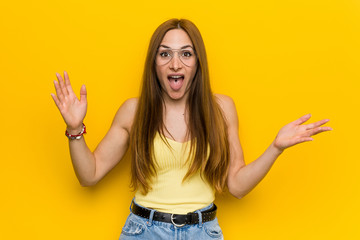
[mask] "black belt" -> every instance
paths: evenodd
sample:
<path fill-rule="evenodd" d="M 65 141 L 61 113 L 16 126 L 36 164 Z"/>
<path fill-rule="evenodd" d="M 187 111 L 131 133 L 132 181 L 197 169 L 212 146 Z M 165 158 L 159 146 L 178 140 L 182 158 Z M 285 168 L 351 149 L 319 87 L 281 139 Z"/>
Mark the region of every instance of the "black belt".
<path fill-rule="evenodd" d="M 198 213 L 194 212 L 191 212 L 187 214 L 176 214 L 166 213 L 155 211 L 154 213 L 153 220 L 155 221 L 159 221 L 163 222 L 172 223 L 174 226 L 181 227 L 187 224 L 195 224 L 199 223 L 199 218 Z M 149 219 L 151 211 L 151 210 L 142 207 L 134 203 L 132 203 L 131 209 L 132 213 L 141 217 Z M 209 209 L 204 211 L 201 211 L 202 218 L 202 222 L 205 222 L 210 221 L 215 219 L 216 215 L 217 205 L 213 204 L 212 208 Z"/>

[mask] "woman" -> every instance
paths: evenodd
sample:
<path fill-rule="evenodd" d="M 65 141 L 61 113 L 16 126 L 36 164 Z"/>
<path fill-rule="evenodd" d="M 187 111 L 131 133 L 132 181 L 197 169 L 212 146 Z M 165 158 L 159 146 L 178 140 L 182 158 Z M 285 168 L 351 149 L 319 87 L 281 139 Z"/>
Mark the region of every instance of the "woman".
<path fill-rule="evenodd" d="M 206 54 L 204 44 L 199 31 L 193 23 L 187 20 L 171 19 L 158 26 L 151 39 L 146 60 L 141 94 L 139 98 L 131 98 L 124 102 L 117 112 L 111 127 L 94 152 L 90 152 L 82 135 L 87 132 L 83 121 L 87 110 L 86 87 L 82 86 L 80 92 L 80 101 L 75 95 L 71 86 L 68 74 L 64 71 L 64 79 L 57 73 L 58 82 L 54 81 L 57 96 L 52 96 L 66 123 L 71 157 L 77 177 L 82 186 L 90 186 L 95 184 L 105 176 L 122 158 L 130 145 L 132 156 L 132 185 L 136 191 L 135 197 L 131 205 L 131 212 L 123 228 L 120 239 L 173 239 L 224 239 L 216 217 L 216 207 L 213 203 L 216 192 L 222 192 L 227 189 L 231 194 L 240 199 L 253 189 L 267 173 L 278 156 L 287 148 L 296 144 L 313 140 L 310 136 L 332 129 L 322 126 L 328 119 L 309 124 L 304 124 L 310 117 L 310 113 L 288 124 L 281 129 L 273 142 L 259 158 L 245 166 L 238 134 L 238 118 L 233 100 L 228 96 L 212 93 L 210 86 Z"/>

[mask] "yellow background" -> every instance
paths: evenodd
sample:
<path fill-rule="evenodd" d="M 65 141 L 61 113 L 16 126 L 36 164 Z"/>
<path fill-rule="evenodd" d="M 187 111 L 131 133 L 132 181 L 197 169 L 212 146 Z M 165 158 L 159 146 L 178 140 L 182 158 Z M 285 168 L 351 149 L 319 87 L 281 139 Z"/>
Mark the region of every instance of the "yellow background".
<path fill-rule="evenodd" d="M 312 113 L 311 122 L 329 117 L 333 131 L 316 136 L 315 141 L 296 146 L 288 150 L 279 158 L 263 181 L 243 199 L 238 200 L 229 195 L 216 197 L 219 208 L 218 218 L 226 239 L 360 239 L 359 220 L 360 209 L 359 184 L 359 112 L 360 0 L 348 0 L 206 1 L 88 1 L 0 1 L 1 134 L 0 199 L 0 239 L 118 239 L 129 211 L 128 207 L 133 195 L 129 188 L 129 155 L 96 186 L 88 188 L 81 187 L 74 173 L 68 151 L 68 141 L 64 135 L 65 125 L 50 95 L 54 90 L 55 73 L 67 71 L 77 95 L 82 84 L 86 84 L 88 92 L 88 111 L 85 121 L 88 132 L 86 139 L 89 147 L 93 150 L 109 128 L 116 110 L 125 99 L 138 95 L 145 56 L 151 35 L 158 25 L 172 17 L 191 19 L 198 27 L 204 39 L 208 55 L 213 91 L 231 96 L 236 103 L 240 127 L 239 132 L 247 163 L 254 161 L 266 149 L 282 126 L 307 113 Z"/>

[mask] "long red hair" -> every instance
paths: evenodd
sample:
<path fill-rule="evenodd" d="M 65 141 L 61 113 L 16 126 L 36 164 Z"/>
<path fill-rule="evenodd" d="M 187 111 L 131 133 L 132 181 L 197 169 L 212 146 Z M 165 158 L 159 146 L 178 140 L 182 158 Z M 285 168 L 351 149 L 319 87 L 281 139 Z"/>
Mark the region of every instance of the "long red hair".
<path fill-rule="evenodd" d="M 157 50 L 165 34 L 172 29 L 182 29 L 187 33 L 192 41 L 197 57 L 197 71 L 191 84 L 187 101 L 187 105 L 189 110 L 189 119 L 187 136 L 191 136 L 190 152 L 189 156 L 194 156 L 193 160 L 186 175 L 184 176 L 184 180 L 200 170 L 201 176 L 205 176 L 206 180 L 214 187 L 217 192 L 223 192 L 226 188 L 226 180 L 228 172 L 229 158 L 229 147 L 226 122 L 222 111 L 211 91 L 207 59 L 204 42 L 198 29 L 191 21 L 184 19 L 170 19 L 162 24 L 156 29 L 151 38 L 146 58 L 141 92 L 138 103 L 137 110 L 130 134 L 130 142 L 132 157 L 131 172 L 132 170 L 132 186 L 135 190 L 140 188 L 142 192 L 146 194 L 151 188 L 151 177 L 157 174 L 153 157 L 153 142 L 156 132 L 163 133 L 160 135 L 164 136 L 163 129 L 165 128 L 163 118 L 163 91 L 156 74 L 155 65 L 155 58 Z M 208 145 L 211 149 L 208 158 Z"/>

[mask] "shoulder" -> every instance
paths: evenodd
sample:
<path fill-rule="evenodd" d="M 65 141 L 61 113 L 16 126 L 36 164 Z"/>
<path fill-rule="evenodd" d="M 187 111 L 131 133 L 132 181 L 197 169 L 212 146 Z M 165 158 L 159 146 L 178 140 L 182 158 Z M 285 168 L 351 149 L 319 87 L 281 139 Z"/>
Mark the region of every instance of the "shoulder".
<path fill-rule="evenodd" d="M 235 109 L 235 104 L 232 98 L 229 96 L 222 94 L 214 94 L 215 99 L 218 104 L 219 104 L 223 111 L 227 112 Z"/>
<path fill-rule="evenodd" d="M 130 98 L 124 101 L 117 111 L 114 119 L 113 124 L 123 128 L 129 131 L 132 125 L 135 116 L 138 103 L 138 98 L 134 97 L 135 98 Z"/>
<path fill-rule="evenodd" d="M 214 97 L 216 101 L 219 105 L 225 116 L 227 120 L 231 122 L 233 121 L 237 121 L 237 113 L 235 104 L 232 98 L 229 96 L 222 94 L 214 94 Z"/>
<path fill-rule="evenodd" d="M 233 103 L 233 99 L 229 96 L 223 94 L 219 94 L 215 93 L 213 94 L 215 98 L 218 102 L 218 103 L 225 104 Z"/>
<path fill-rule="evenodd" d="M 132 111 L 136 111 L 137 106 L 138 102 L 139 99 L 136 97 L 132 97 L 134 98 L 129 98 L 123 102 L 123 104 L 119 107 L 122 108 L 126 108 L 128 110 Z"/>

